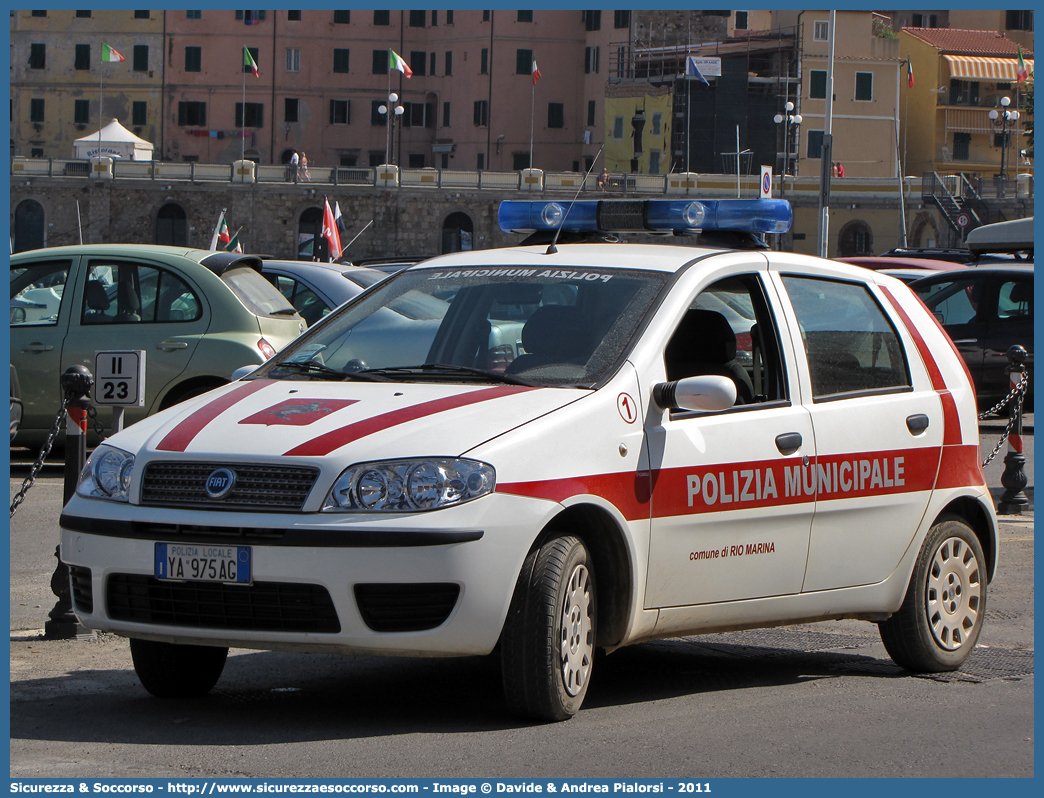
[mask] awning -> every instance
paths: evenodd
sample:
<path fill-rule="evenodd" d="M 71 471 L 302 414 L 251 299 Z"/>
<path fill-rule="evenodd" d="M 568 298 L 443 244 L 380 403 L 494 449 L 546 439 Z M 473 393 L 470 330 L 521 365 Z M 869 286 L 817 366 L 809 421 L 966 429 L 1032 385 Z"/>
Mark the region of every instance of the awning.
<path fill-rule="evenodd" d="M 1013 58 L 943 55 L 945 61 L 949 64 L 951 77 L 956 79 L 977 80 L 990 80 L 1004 82 L 1017 82 L 1018 58 Z M 1025 59 L 1026 68 L 1031 75 L 1034 70 L 1033 60 Z"/>

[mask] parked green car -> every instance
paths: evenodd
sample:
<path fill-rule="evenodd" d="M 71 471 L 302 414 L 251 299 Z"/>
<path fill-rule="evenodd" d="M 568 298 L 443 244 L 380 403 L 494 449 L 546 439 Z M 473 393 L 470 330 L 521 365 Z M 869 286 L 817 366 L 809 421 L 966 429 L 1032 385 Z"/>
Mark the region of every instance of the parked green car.
<path fill-rule="evenodd" d="M 94 372 L 97 351 L 140 350 L 145 351 L 145 407 L 126 408 L 125 425 L 225 383 L 238 367 L 261 364 L 305 329 L 305 322 L 283 295 L 261 275 L 261 258 L 242 254 L 160 246 L 117 244 L 55 247 L 11 255 L 11 359 L 19 374 L 24 408 L 18 443 L 34 447 L 43 442 L 55 419 L 61 401 L 60 376 L 70 365 L 81 364 Z M 112 414 L 104 411 L 98 415 L 107 428 Z"/>

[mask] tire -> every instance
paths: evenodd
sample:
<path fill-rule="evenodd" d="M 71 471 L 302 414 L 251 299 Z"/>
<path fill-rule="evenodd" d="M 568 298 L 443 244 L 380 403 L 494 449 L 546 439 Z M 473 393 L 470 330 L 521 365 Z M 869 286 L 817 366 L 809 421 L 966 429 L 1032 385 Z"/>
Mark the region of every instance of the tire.
<path fill-rule="evenodd" d="M 516 584 L 501 640 L 501 668 L 505 696 L 512 711 L 528 718 L 549 721 L 569 720 L 579 709 L 587 692 L 594 662 L 596 631 L 596 599 L 594 574 L 585 545 L 577 537 L 565 536 L 554 539 L 528 555 Z"/>
<path fill-rule="evenodd" d="M 922 672 L 957 671 L 974 649 L 985 617 L 987 594 L 985 559 L 978 539 L 969 526 L 957 518 L 946 518 L 932 527 L 919 553 L 903 605 L 891 618 L 878 624 L 885 647 L 892 659 L 904 669 Z"/>
<path fill-rule="evenodd" d="M 162 698 L 190 698 L 204 696 L 214 687 L 221 675 L 228 652 L 228 647 L 178 645 L 131 638 L 130 647 L 135 672 L 144 688 L 154 696 Z"/>

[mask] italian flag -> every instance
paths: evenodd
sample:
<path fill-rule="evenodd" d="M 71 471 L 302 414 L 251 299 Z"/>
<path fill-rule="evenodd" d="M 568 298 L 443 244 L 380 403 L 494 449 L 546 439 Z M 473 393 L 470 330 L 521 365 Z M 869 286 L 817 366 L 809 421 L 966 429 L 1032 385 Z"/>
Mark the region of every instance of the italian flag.
<path fill-rule="evenodd" d="M 258 67 L 250 53 L 249 49 L 244 45 L 243 52 L 243 63 L 245 67 L 249 67 L 252 71 L 254 77 L 259 77 Z"/>
<path fill-rule="evenodd" d="M 104 42 L 102 44 L 102 62 L 122 62 L 126 60 L 120 53 Z"/>
<path fill-rule="evenodd" d="M 1020 84 L 1027 80 L 1029 75 L 1027 67 L 1021 49 L 1021 45 L 1018 46 L 1017 84 Z"/>
<path fill-rule="evenodd" d="M 244 250 L 243 249 L 238 234 L 224 246 L 224 250 L 227 251 L 242 254 Z M 225 236 L 228 235 L 226 227 Z"/>
<path fill-rule="evenodd" d="M 908 85 L 911 89 L 914 85 L 914 74 L 911 60 L 909 54 L 908 56 L 907 64 L 906 64 L 908 71 Z"/>
<path fill-rule="evenodd" d="M 533 85 L 535 85 L 538 80 L 542 75 L 537 65 L 535 58 L 532 62 L 532 69 L 531 67 Z"/>
<path fill-rule="evenodd" d="M 404 74 L 407 79 L 412 77 L 413 72 L 401 56 L 392 50 L 389 50 L 391 58 L 391 68 L 396 69 Z"/>

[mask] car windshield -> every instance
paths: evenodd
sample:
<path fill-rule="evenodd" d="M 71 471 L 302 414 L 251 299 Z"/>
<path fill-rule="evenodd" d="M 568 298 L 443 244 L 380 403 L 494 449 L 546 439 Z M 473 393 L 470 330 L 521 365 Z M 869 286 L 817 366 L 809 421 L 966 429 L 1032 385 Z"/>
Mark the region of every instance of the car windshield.
<path fill-rule="evenodd" d="M 334 313 L 298 339 L 252 377 L 307 379 L 494 381 L 544 386 L 593 387 L 612 373 L 629 350 L 636 331 L 668 281 L 668 274 L 647 271 L 591 268 L 544 269 L 493 266 L 466 270 L 413 269 L 398 273 Z"/>

